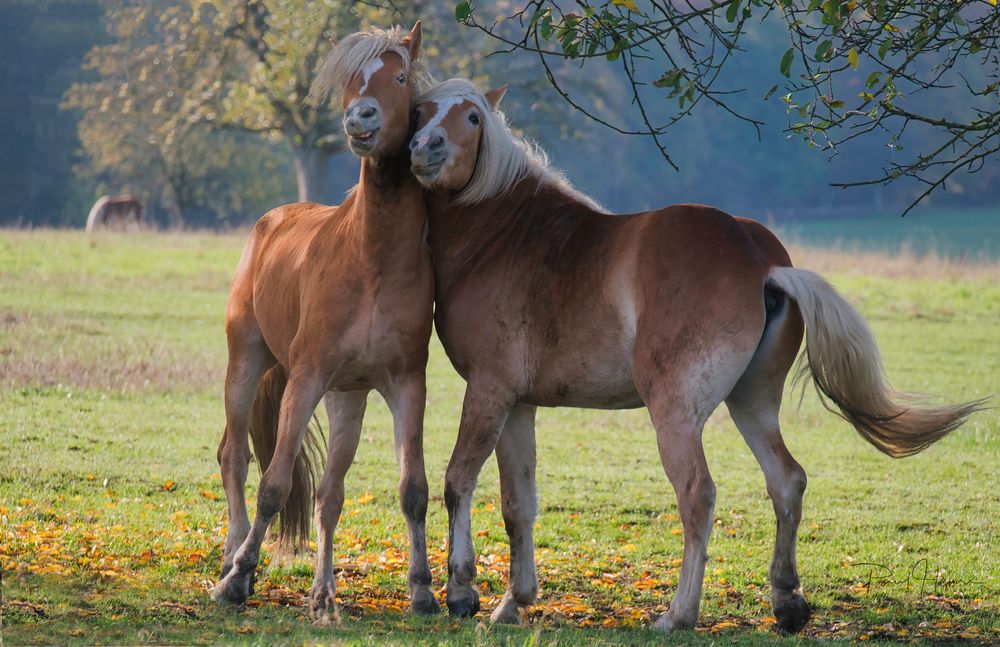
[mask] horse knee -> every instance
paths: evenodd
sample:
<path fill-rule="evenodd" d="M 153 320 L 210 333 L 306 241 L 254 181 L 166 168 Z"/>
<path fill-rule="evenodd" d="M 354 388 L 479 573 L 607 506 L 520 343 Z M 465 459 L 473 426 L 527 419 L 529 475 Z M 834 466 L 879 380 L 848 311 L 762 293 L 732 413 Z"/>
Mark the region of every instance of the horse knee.
<path fill-rule="evenodd" d="M 268 519 L 276 515 L 284 506 L 290 494 L 292 486 L 291 473 L 277 475 L 270 468 L 261 479 L 258 494 L 258 514 Z"/>
<path fill-rule="evenodd" d="M 681 497 L 681 511 L 682 517 L 687 517 L 696 522 L 700 521 L 703 516 L 711 517 L 716 501 L 717 490 L 714 481 L 707 474 L 688 485 L 686 492 Z"/>
<path fill-rule="evenodd" d="M 426 481 L 422 481 L 407 479 L 400 483 L 399 489 L 401 510 L 406 518 L 414 520 L 422 520 L 426 518 L 428 502 L 428 487 Z"/>
<path fill-rule="evenodd" d="M 450 468 L 446 474 L 444 496 L 446 508 L 450 514 L 454 514 L 457 510 L 465 489 Z"/>
<path fill-rule="evenodd" d="M 800 510 L 803 496 L 807 486 L 807 477 L 803 468 L 794 461 L 786 470 L 783 481 L 768 484 L 768 492 L 779 516 L 783 516 L 790 520 L 794 519 Z"/>
<path fill-rule="evenodd" d="M 316 493 L 316 504 L 318 516 L 321 524 L 326 525 L 330 524 L 339 514 L 342 509 L 345 499 L 345 490 L 342 481 L 337 481 L 327 476 L 321 480 Z"/>

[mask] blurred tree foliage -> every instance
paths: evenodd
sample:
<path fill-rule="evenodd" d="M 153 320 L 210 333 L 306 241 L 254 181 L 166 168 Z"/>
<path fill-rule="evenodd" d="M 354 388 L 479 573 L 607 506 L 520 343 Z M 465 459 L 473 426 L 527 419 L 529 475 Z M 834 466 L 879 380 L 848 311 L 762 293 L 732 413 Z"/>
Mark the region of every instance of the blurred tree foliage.
<path fill-rule="evenodd" d="M 79 146 L 74 116 L 61 112 L 59 106 L 62 95 L 71 82 L 80 78 L 80 65 L 84 55 L 104 34 L 98 0 L 4 0 L 0 5 L 0 223 L 82 224 L 93 201 L 87 187 L 73 181 L 72 169 Z"/>
<path fill-rule="evenodd" d="M 876 177 L 887 164 L 901 162 L 941 134 L 933 125 L 910 122 L 904 138 L 878 131 L 837 146 L 832 159 L 822 126 L 801 116 L 802 106 L 848 114 L 845 96 L 861 98 L 882 44 L 868 57 L 858 48 L 858 69 L 853 69 L 851 47 L 834 49 L 841 80 L 810 101 L 811 81 L 804 62 L 795 58 L 784 68 L 790 28 L 780 20 L 756 20 L 762 8 L 756 3 L 741 4 L 732 24 L 724 13 L 717 18 L 726 29 L 741 26 L 739 42 L 711 89 L 744 118 L 742 122 L 712 101 L 684 99 L 684 119 L 660 138 L 681 169 L 675 173 L 659 160 L 660 148 L 648 137 L 628 137 L 582 117 L 552 89 L 551 82 L 601 120 L 627 131 L 643 131 L 636 93 L 652 119 L 672 119 L 688 86 L 680 76 L 663 72 L 681 68 L 661 48 L 610 57 L 562 56 L 560 47 L 576 36 L 557 31 L 559 14 L 553 14 L 544 66 L 535 52 L 505 44 L 455 20 L 455 3 L 431 0 L 1 0 L 0 9 L 0 222 L 82 225 L 91 204 L 100 193 L 138 192 L 163 222 L 208 225 L 250 222 L 268 209 L 302 195 L 333 203 L 357 179 L 357 162 L 343 148 L 337 103 L 316 108 L 303 102 L 317 65 L 329 50 L 328 39 L 370 25 L 409 24 L 424 19 L 424 53 L 436 77 L 469 76 L 485 86 L 512 84 L 503 106 L 515 130 L 538 140 L 577 185 L 617 211 L 639 210 L 679 202 L 705 202 L 739 214 L 763 218 L 899 210 L 925 189 L 918 183 L 863 187 L 849 192 L 830 189 L 832 179 Z M 1000 165 L 992 163 L 975 174 L 952 175 L 946 195 L 934 194 L 935 204 L 995 205 L 1000 198 Z M 500 0 L 470 4 L 474 20 L 510 40 L 531 23 L 509 19 L 526 7 L 545 8 L 551 3 Z M 950 115 L 970 114 L 971 105 L 960 91 L 935 91 L 906 94 L 909 109 L 937 108 Z M 983 77 L 977 59 L 966 57 L 955 68 L 972 81 Z M 623 71 L 622 58 L 635 62 L 636 85 Z M 628 3 L 604 2 L 610 12 L 628 13 Z M 800 144 L 805 136 L 817 145 L 811 150 Z M 789 119 L 800 128 L 781 132 Z M 636 8 L 651 11 L 652 4 L 639 1 Z"/>
<path fill-rule="evenodd" d="M 698 106 L 714 109 L 759 130 L 763 124 L 740 95 L 745 90 L 782 100 L 787 108 L 789 132 L 833 156 L 857 143 L 879 140 L 892 154 L 870 177 L 834 184 L 841 187 L 886 186 L 904 177 L 919 186 L 904 213 L 964 171 L 963 183 L 982 171 L 993 180 L 1000 155 L 1000 14 L 996 0 L 719 0 L 679 3 L 650 0 L 526 0 L 498 21 L 485 4 L 464 0 L 455 4 L 456 19 L 494 39 L 504 50 L 531 53 L 545 70 L 550 84 L 569 106 L 619 134 L 647 136 L 667 163 L 676 169 L 684 152 L 666 144 L 667 133 L 676 125 L 686 125 Z M 624 82 L 637 123 L 624 124 L 620 118 L 608 119 L 581 97 L 574 97 L 553 69 L 553 61 L 576 61 L 581 68 L 610 63 Z M 783 43 L 780 51 L 764 57 L 752 41 L 763 32 L 771 43 Z M 729 73 L 736 60 L 751 55 L 755 70 L 740 79 Z M 761 84 L 770 69 L 782 76 L 777 83 Z M 904 153 L 904 139 L 913 152 Z"/>
<path fill-rule="evenodd" d="M 84 111 L 79 130 L 88 161 L 80 170 L 113 185 L 137 191 L 168 214 L 170 222 L 191 222 L 193 213 L 224 220 L 227 214 L 255 214 L 288 198 L 285 168 L 289 149 L 300 200 L 335 202 L 342 183 L 331 182 L 331 159 L 345 150 L 337 100 L 315 106 L 306 97 L 334 37 L 374 25 L 409 24 L 421 17 L 433 36 L 426 39 L 425 56 L 459 74 L 484 80 L 483 56 L 469 56 L 480 36 L 456 28 L 451 7 L 445 3 L 395 2 L 382 5 L 328 0 L 105 0 L 106 16 L 112 40 L 91 50 L 84 65 L 98 74 L 97 81 L 77 83 L 67 92 L 64 107 Z M 448 28 L 442 33 L 432 31 L 435 24 Z"/>

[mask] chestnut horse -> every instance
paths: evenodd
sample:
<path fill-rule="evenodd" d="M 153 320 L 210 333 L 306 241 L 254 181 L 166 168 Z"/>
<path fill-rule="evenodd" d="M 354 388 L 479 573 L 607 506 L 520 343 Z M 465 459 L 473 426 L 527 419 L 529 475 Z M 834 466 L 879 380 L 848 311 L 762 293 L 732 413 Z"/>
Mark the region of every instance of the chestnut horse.
<path fill-rule="evenodd" d="M 374 388 L 385 398 L 393 415 L 396 452 L 401 471 L 399 493 L 409 532 L 411 609 L 419 613 L 437 612 L 424 536 L 428 495 L 422 444 L 426 364 L 432 323 L 433 275 L 425 239 L 426 222 L 422 189 L 409 172 L 408 144 L 414 98 L 422 87 L 416 66 L 422 36 L 419 21 L 411 32 L 374 30 L 352 34 L 335 46 L 313 90 L 321 98 L 332 90 L 342 90 L 344 125 L 351 150 L 362 159 L 359 183 L 340 207 L 298 203 L 274 209 L 257 222 L 238 265 L 226 313 L 229 360 L 225 389 L 226 431 L 218 454 L 231 517 L 223 555 L 223 576 L 212 595 L 218 601 L 242 605 L 249 596 L 262 542 L 270 524 L 284 507 L 282 530 L 284 539 L 307 539 L 311 490 L 309 452 L 302 452 L 308 423 L 323 395 L 330 420 L 329 457 L 317 494 L 318 554 L 310 607 L 313 618 L 327 619 L 336 602 L 332 542 L 344 499 L 344 478 L 357 451 L 368 392 Z M 243 496 L 249 458 L 248 427 L 262 471 L 255 521 L 250 526 Z"/>
<path fill-rule="evenodd" d="M 800 630 L 811 614 L 801 592 L 794 551 L 807 475 L 785 448 L 777 421 L 785 379 L 807 330 L 803 368 L 832 406 L 880 451 L 897 458 L 918 452 L 960 425 L 982 402 L 937 407 L 903 404 L 886 381 L 873 335 L 859 314 L 818 275 L 792 267 L 786 250 L 765 226 L 697 204 L 616 217 L 603 211 L 549 167 L 542 151 L 513 136 L 496 107 L 505 89 L 483 94 L 467 81 L 453 78 L 419 99 L 417 132 L 411 142 L 412 172 L 432 192 L 428 199 L 429 240 L 436 278 L 436 328 L 452 363 L 468 382 L 458 438 L 445 476 L 450 545 L 447 601 L 452 614 L 471 615 L 479 609 L 469 511 L 478 472 L 495 447 L 501 476 L 502 512 L 512 551 L 508 592 L 492 616 L 494 621 L 518 622 L 518 607 L 533 604 L 537 592 L 532 533 L 536 513 L 534 413 L 539 405 L 616 409 L 646 406 L 656 431 L 661 463 L 674 489 L 684 532 L 684 550 L 676 597 L 654 626 L 661 630 L 692 627 L 697 619 L 716 494 L 700 438 L 707 418 L 722 401 L 763 470 L 777 519 L 776 543 L 770 573 L 774 611 L 782 630 Z"/>

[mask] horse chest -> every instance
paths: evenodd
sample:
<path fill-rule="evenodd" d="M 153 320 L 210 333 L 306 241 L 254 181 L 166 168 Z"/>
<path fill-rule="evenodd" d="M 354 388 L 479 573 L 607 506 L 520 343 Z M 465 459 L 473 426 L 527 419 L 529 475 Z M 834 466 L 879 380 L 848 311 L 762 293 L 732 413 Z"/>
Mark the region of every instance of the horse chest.
<path fill-rule="evenodd" d="M 342 386 L 341 382 L 376 384 L 388 374 L 413 370 L 425 361 L 431 326 L 433 292 L 429 274 L 425 277 L 418 274 L 404 284 L 393 282 L 387 284 L 369 283 L 369 290 L 334 290 L 324 308 L 327 312 L 327 318 L 318 337 L 323 337 L 333 386 Z"/>

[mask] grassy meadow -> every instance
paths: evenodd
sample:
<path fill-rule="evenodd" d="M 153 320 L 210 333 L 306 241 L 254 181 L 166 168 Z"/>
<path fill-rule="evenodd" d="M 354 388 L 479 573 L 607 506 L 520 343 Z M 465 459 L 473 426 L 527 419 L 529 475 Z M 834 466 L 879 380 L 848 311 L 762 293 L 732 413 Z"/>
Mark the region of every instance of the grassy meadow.
<path fill-rule="evenodd" d="M 773 629 L 767 579 L 775 522 L 761 472 L 723 409 L 714 415 L 703 436 L 719 494 L 700 627 L 664 637 L 642 628 L 668 605 L 676 582 L 683 542 L 674 498 L 657 459 L 654 435 L 644 411 L 540 410 L 538 431 L 540 517 L 536 529 L 541 596 L 526 628 L 491 627 L 484 621 L 506 583 L 507 556 L 495 462 L 491 458 L 480 480 L 473 520 L 485 610 L 476 620 L 411 618 L 407 613 L 405 524 L 398 508 L 390 416 L 379 397 L 372 395 L 357 461 L 347 479 L 348 500 L 336 540 L 342 625 L 326 629 L 310 625 L 305 601 L 313 571 L 312 556 L 268 560 L 250 607 L 241 612 L 216 608 L 207 595 L 218 570 L 226 509 L 214 452 L 224 425 L 221 393 L 226 351 L 222 317 L 227 289 L 242 243 L 241 235 L 159 234 L 86 236 L 81 232 L 0 231 L 0 640 L 9 643 L 235 643 L 616 644 L 620 643 L 789 645 L 829 640 L 912 643 L 924 640 L 994 644 L 1000 641 L 1000 418 L 996 409 L 977 414 L 968 425 L 917 457 L 895 461 L 878 453 L 806 391 L 801 402 L 790 391 L 782 415 L 785 442 L 810 476 L 798 548 L 800 575 L 815 616 L 799 638 L 782 638 Z M 864 252 L 849 254 L 794 247 L 796 264 L 822 271 L 867 316 L 878 336 L 890 377 L 901 389 L 967 399 L 1000 393 L 1000 264 Z M 432 493 L 427 532 L 436 587 L 446 584 L 446 515 L 442 498 L 444 469 L 457 431 L 463 386 L 435 339 L 430 362 L 425 446 Z M 252 467 L 248 500 L 253 504 L 257 477 Z"/>

